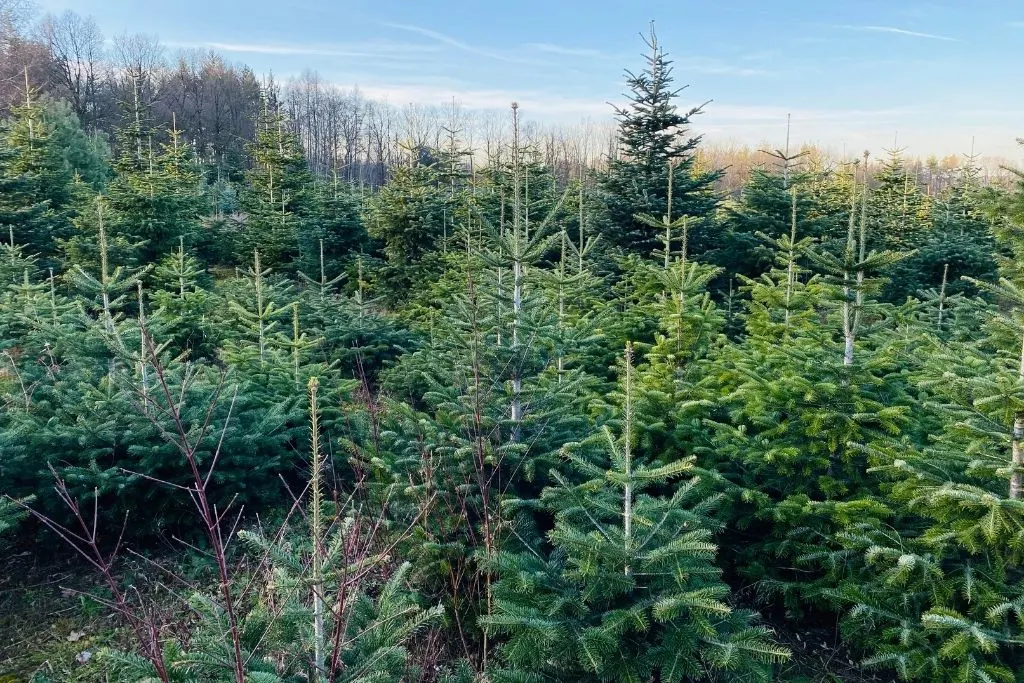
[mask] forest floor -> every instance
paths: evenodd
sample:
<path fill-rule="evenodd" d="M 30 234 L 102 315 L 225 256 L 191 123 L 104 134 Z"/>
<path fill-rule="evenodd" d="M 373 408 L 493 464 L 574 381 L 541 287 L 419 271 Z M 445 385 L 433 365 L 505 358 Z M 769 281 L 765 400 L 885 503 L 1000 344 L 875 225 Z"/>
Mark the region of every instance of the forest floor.
<path fill-rule="evenodd" d="M 104 676 L 94 659 L 97 649 L 118 643 L 119 635 L 109 611 L 86 596 L 100 589 L 99 581 L 74 558 L 67 563 L 40 565 L 30 551 L 14 552 L 0 561 L 0 683 L 32 680 L 69 682 L 104 681 Z"/>
<path fill-rule="evenodd" d="M 792 624 L 768 623 L 775 631 L 776 641 L 790 649 L 793 654 L 792 660 L 782 667 L 777 681 L 791 683 L 861 683 L 891 681 L 893 678 L 866 671 L 858 664 L 855 658 L 839 642 L 838 634 L 835 629 L 814 628 L 797 631 L 792 629 Z"/>

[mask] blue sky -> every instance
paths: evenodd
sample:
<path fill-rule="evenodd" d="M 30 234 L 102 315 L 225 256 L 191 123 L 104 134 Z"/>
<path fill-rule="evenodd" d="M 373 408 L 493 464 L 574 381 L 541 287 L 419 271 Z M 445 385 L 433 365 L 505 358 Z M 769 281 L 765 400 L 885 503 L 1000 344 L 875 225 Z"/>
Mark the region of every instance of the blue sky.
<path fill-rule="evenodd" d="M 108 38 L 123 31 L 154 34 L 171 47 L 213 47 L 230 59 L 284 79 L 311 67 L 326 79 L 400 105 L 409 102 L 444 104 L 454 96 L 466 108 L 502 109 L 515 98 L 530 118 L 568 123 L 610 119 L 610 102 L 621 102 L 623 68 L 640 68 L 643 47 L 639 35 L 655 19 L 659 38 L 674 61 L 677 84 L 690 86 L 683 94 L 685 104 L 712 100 L 696 126 L 712 140 L 782 144 L 787 111 L 792 113 L 794 139 L 821 143 L 838 152 L 901 146 L 916 154 L 968 152 L 974 138 L 977 151 L 1018 161 L 1024 158 L 1013 139 L 1024 134 L 1024 96 L 1018 71 L 1024 52 L 1024 4 L 1017 0 L 939 0 L 932 2 L 892 0 L 742 0 L 643 2 L 600 0 L 429 1 L 353 0 L 330 2 L 251 0 L 177 0 L 173 4 L 132 0 L 41 0 L 43 11 L 73 10 L 94 17 Z"/>

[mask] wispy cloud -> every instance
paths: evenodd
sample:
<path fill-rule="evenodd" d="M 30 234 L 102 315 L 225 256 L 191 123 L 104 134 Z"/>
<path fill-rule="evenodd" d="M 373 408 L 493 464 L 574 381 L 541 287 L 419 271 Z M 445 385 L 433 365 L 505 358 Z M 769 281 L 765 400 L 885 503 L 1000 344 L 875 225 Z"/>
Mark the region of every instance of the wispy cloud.
<path fill-rule="evenodd" d="M 304 45 L 273 43 L 250 43 L 211 41 L 193 42 L 169 41 L 164 44 L 172 48 L 211 50 L 220 52 L 253 55 L 282 56 L 339 57 L 343 58 L 410 61 L 422 59 L 422 53 L 436 53 L 439 48 L 430 45 L 390 42 L 365 42 L 331 45 Z"/>
<path fill-rule="evenodd" d="M 517 55 L 506 52 L 481 47 L 474 45 L 437 31 L 414 25 L 384 22 L 383 25 L 392 28 L 417 34 L 431 39 L 437 42 L 471 54 L 509 63 L 530 64 L 540 64 L 540 62 L 523 58 Z"/>
<path fill-rule="evenodd" d="M 918 38 L 944 41 L 949 42 L 961 42 L 958 38 L 936 34 L 914 31 L 891 26 L 871 25 L 838 25 L 837 28 L 849 30 L 892 34 Z"/>
<path fill-rule="evenodd" d="M 553 54 L 585 58 L 606 58 L 610 56 L 606 53 L 592 48 L 582 48 L 558 45 L 546 43 L 528 43 L 523 45 L 524 48 L 531 50 Z"/>
<path fill-rule="evenodd" d="M 346 49 L 291 45 L 244 43 L 228 43 L 212 41 L 205 43 L 189 45 L 180 45 L 184 47 L 194 47 L 207 48 L 219 51 L 231 53 L 296 56 L 366 57 L 372 56 L 371 52 L 363 52 Z"/>

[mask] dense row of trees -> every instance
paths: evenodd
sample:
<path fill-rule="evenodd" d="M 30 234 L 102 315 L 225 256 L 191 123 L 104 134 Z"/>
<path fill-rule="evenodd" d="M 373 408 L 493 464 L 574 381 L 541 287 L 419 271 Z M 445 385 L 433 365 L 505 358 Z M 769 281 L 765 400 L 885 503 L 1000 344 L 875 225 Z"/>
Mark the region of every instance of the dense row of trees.
<path fill-rule="evenodd" d="M 444 136 L 419 139 L 402 157 L 368 156 L 356 128 L 377 116 L 366 102 L 320 90 L 311 80 L 284 99 L 242 69 L 202 66 L 165 117 L 172 72 L 154 68 L 152 45 L 125 38 L 117 76 L 89 76 L 86 51 L 60 61 L 62 39 L 94 30 L 69 14 L 49 21 L 48 70 L 66 76 L 61 89 L 45 91 L 25 68 L 0 136 L 0 477 L 0 535 L 51 556 L 70 546 L 101 576 L 93 596 L 132 639 L 87 664 L 117 680 L 206 681 L 505 681 L 798 680 L 807 672 L 784 644 L 822 625 L 840 625 L 843 656 L 905 681 L 1019 681 L 1024 606 L 1020 562 L 1024 483 L 1024 185 L 987 187 L 970 157 L 941 189 L 924 187 L 898 153 L 837 164 L 785 154 L 751 174 L 738 196 L 724 200 L 689 128 L 698 111 L 678 110 L 670 63 L 652 33 L 645 67 L 628 78 L 629 101 L 618 111 L 617 155 L 598 170 L 526 133 L 514 103 L 501 142 L 474 150 L 453 125 Z M 186 609 L 166 609 L 167 592 L 146 589 L 147 576 L 123 574 L 122 541 L 142 551 L 172 536 L 201 549 L 208 581 L 186 581 Z M 175 556 L 150 558 L 153 588 L 181 574 Z M 371 159 L 386 183 L 348 173 L 356 158 Z M 118 113 L 109 114 L 101 93 L 117 93 Z"/>

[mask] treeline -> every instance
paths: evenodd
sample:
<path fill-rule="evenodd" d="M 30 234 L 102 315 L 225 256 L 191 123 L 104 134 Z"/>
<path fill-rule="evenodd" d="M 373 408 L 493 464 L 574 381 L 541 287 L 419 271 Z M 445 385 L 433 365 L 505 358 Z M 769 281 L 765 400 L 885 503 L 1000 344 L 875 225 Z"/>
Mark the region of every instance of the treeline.
<path fill-rule="evenodd" d="M 412 104 L 400 107 L 365 98 L 357 89 L 343 89 L 310 72 L 282 84 L 267 76 L 257 76 L 248 66 L 231 64 L 213 50 L 183 49 L 173 53 L 152 36 L 126 34 L 114 36 L 109 45 L 95 22 L 70 10 L 32 22 L 26 9 L 18 21 L 18 0 L 5 0 L 0 31 L 0 112 L 24 102 L 26 84 L 40 95 L 65 102 L 84 130 L 103 144 L 116 145 L 117 131 L 136 121 L 163 143 L 173 128 L 182 132 L 182 142 L 191 146 L 197 158 L 223 175 L 234 175 L 245 168 L 244 145 L 255 136 L 254 123 L 266 106 L 285 116 L 290 131 L 300 139 L 312 172 L 322 177 L 337 175 L 350 183 L 378 186 L 386 180 L 389 169 L 414 159 L 421 149 L 438 148 L 452 132 L 467 137 L 470 127 L 475 129 L 481 149 L 495 151 L 504 141 L 508 123 L 496 117 L 470 117 L 456 107 L 431 107 Z M 539 142 L 549 164 L 560 167 L 562 176 L 596 162 L 611 142 L 610 131 L 543 129 L 535 124 L 524 126 L 524 131 Z"/>
<path fill-rule="evenodd" d="M 247 136 L 230 173 L 203 152 L 177 115 L 156 122 L 136 77 L 107 153 L 69 105 L 24 86 L 0 131 L 0 415 L 0 533 L 40 555 L 74 549 L 103 585 L 88 593 L 117 631 L 73 675 L 161 681 L 565 681 L 808 680 L 823 673 L 803 652 L 808 635 L 834 634 L 835 675 L 981 683 L 1018 680 L 1024 667 L 1021 552 L 1024 523 L 1023 186 L 989 187 L 970 158 L 929 192 L 898 153 L 831 164 L 783 151 L 727 199 L 675 99 L 670 63 L 652 34 L 647 64 L 627 81 L 630 99 L 617 113 L 617 153 L 599 167 L 555 163 L 512 105 L 504 135 L 480 156 L 457 132 L 418 144 L 389 168 L 383 186 L 345 176 L 337 160 L 309 162 L 305 138 L 275 93 L 257 87 Z M 61 678 L 49 659 L 18 652 L 17 671 L 41 682 Z"/>
<path fill-rule="evenodd" d="M 509 143 L 510 128 L 503 112 L 466 112 L 455 103 L 433 106 L 414 104 L 398 106 L 364 97 L 357 88 L 345 89 L 309 71 L 284 83 L 228 61 L 214 50 L 170 49 L 151 36 L 124 34 L 107 39 L 93 20 L 70 11 L 37 19 L 22 0 L 4 0 L 0 13 L 0 113 L 23 101 L 26 82 L 40 95 L 65 102 L 97 145 L 116 146 L 117 131 L 137 118 L 159 142 L 165 142 L 172 128 L 182 131 L 182 141 L 192 146 L 196 157 L 220 175 L 237 177 L 249 161 L 243 149 L 255 134 L 254 123 L 265 104 L 285 116 L 286 125 L 298 137 L 314 175 L 375 187 L 385 183 L 390 169 L 410 162 L 424 149 L 445 147 L 454 134 L 474 153 L 463 162 L 483 165 Z M 603 170 L 607 160 L 628 152 L 618 144 L 614 127 L 605 122 L 584 122 L 570 127 L 524 121 L 520 132 L 564 184 L 583 170 Z M 723 171 L 717 188 L 735 198 L 753 171 L 769 163 L 762 150 L 727 144 L 704 145 L 698 152 L 702 163 Z M 959 157 L 908 159 L 904 171 L 930 195 L 938 194 L 956 182 Z M 804 147 L 820 166 L 843 162 L 834 151 Z M 987 162 L 981 168 L 985 182 L 1009 180 L 997 165 Z"/>

